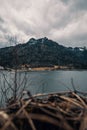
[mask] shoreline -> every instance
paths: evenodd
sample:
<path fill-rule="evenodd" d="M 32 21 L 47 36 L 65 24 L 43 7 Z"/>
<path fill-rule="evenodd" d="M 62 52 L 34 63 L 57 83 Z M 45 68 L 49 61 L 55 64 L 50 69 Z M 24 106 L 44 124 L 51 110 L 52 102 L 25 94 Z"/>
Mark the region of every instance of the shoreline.
<path fill-rule="evenodd" d="M 49 67 L 37 67 L 39 68 L 35 67 L 37 68 L 30 68 L 32 69 L 26 68 L 18 69 L 20 68 L 16 69 L 17 71 L 18 72 L 37 72 L 50 71 L 87 71 L 87 69 L 81 68 L 83 69 L 78 68 L 80 69 L 74 68 L 68 68 L 70 67 L 64 68 L 58 68 L 56 69 L 52 67 L 53 68 Z M 15 70 L 15 69 L 9 68 L 5 69 L 0 69 L 0 71 L 8 71 L 11 72 L 9 71 L 14 72 Z"/>

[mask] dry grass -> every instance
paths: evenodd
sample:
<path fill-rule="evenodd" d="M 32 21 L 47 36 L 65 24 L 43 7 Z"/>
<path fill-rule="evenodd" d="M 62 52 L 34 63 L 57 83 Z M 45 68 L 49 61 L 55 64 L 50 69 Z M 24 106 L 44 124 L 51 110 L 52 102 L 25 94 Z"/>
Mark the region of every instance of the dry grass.
<path fill-rule="evenodd" d="M 16 103 L 13 103 L 9 104 L 7 108 L 0 111 L 0 130 L 40 130 L 87 130 L 87 99 L 82 94 L 80 95 L 73 92 L 62 92 L 64 93 L 60 93 L 42 94 L 36 95 L 27 99 L 21 99 L 14 102 Z"/>

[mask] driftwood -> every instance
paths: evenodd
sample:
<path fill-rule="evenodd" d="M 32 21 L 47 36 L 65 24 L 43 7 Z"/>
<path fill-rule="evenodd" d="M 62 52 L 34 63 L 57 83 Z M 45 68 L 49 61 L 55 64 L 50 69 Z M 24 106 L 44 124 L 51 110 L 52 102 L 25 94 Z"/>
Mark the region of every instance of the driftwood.
<path fill-rule="evenodd" d="M 87 105 L 86 92 L 85 94 L 80 92 L 63 92 L 57 93 L 43 94 L 39 94 L 32 96 L 28 91 L 28 96 L 29 96 L 26 100 L 24 97 L 24 99 L 22 98 L 19 100 L 9 102 L 6 108 L 1 110 L 0 111 L 0 130 L 40 130 L 87 130 Z"/>

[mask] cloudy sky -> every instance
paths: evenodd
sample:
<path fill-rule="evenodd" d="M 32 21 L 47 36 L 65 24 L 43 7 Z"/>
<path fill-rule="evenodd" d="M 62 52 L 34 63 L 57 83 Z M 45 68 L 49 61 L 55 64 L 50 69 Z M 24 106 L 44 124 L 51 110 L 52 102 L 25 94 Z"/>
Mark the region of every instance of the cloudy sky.
<path fill-rule="evenodd" d="M 0 0 L 0 47 L 8 46 L 10 44 L 6 42 L 6 40 L 8 35 L 11 36 L 17 36 L 19 41 L 25 42 L 26 41 L 32 37 L 36 38 L 47 37 L 63 45 L 68 46 L 87 46 L 87 0 Z"/>

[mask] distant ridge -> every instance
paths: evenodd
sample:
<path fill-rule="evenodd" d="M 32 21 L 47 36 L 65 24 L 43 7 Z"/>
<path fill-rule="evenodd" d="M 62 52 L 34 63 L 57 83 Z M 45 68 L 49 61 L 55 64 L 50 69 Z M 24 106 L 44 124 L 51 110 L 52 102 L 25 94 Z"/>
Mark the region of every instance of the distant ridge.
<path fill-rule="evenodd" d="M 32 38 L 27 42 L 25 44 L 21 44 L 14 46 L 3 48 L 0 49 L 0 65 L 4 67 L 8 67 L 13 68 L 16 66 L 19 67 L 26 64 L 27 65 L 29 65 L 31 67 L 42 67 L 58 65 L 61 66 L 71 66 L 75 68 L 81 69 L 87 69 L 87 50 L 84 46 L 84 48 L 82 48 L 74 47 L 76 48 L 68 47 L 63 46 L 56 42 L 51 40 L 46 37 L 38 39 Z"/>

